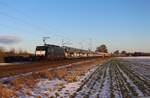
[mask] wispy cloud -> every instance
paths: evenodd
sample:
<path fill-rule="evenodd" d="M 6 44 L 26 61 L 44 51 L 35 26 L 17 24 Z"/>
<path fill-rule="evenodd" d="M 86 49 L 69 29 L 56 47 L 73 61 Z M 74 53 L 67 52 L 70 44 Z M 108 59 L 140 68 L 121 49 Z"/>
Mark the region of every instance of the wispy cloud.
<path fill-rule="evenodd" d="M 13 44 L 18 43 L 22 40 L 21 39 L 15 36 L 9 35 L 5 35 L 1 36 L 0 34 L 0 44 Z"/>

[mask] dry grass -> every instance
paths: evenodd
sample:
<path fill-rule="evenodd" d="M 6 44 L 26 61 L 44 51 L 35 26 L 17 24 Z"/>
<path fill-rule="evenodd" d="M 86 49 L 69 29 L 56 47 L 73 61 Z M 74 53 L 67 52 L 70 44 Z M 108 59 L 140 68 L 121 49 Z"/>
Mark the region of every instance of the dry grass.
<path fill-rule="evenodd" d="M 10 98 L 15 97 L 16 98 L 17 96 L 16 92 L 13 90 L 4 86 L 1 84 L 0 85 L 0 98 Z"/>
<path fill-rule="evenodd" d="M 23 93 L 28 96 L 32 96 L 32 92 L 29 90 L 27 90 Z"/>
<path fill-rule="evenodd" d="M 11 85 L 17 90 L 19 91 L 20 90 L 26 86 L 30 88 L 34 88 L 37 82 L 37 79 L 32 76 L 21 76 L 17 78 L 16 79 L 11 81 Z"/>
<path fill-rule="evenodd" d="M 4 94 L 7 95 L 6 97 L 3 98 L 9 98 L 7 96 L 16 96 L 17 95 L 13 92 L 15 91 L 19 91 L 24 88 L 28 89 L 25 92 L 24 90 L 24 94 L 30 96 L 32 95 L 31 91 L 35 86 L 36 88 L 36 82 L 37 84 L 40 79 L 47 79 L 51 80 L 55 78 L 63 79 L 67 81 L 69 83 L 76 82 L 78 79 L 78 77 L 83 75 L 92 68 L 95 63 L 96 65 L 95 61 L 94 63 L 88 62 L 81 62 L 83 63 L 75 64 L 71 64 L 73 65 L 66 68 L 59 69 L 50 71 L 46 69 L 47 70 L 36 71 L 38 72 L 31 72 L 33 73 L 26 76 L 20 76 L 15 79 L 11 81 L 11 86 L 15 89 L 14 91 L 5 87 L 1 86 L 0 87 L 0 96 L 4 96 Z M 62 89 L 64 86 L 64 84 L 60 84 L 56 86 L 58 86 L 58 89 Z M 41 96 L 36 97 L 39 98 L 41 98 Z M 51 89 L 48 91 L 52 91 Z M 55 94 L 58 96 L 60 95 Z M 99 63 L 98 61 L 97 63 Z M 2 88 L 4 89 L 1 89 Z M 10 94 L 7 94 L 8 93 Z"/>
<path fill-rule="evenodd" d="M 77 80 L 77 76 L 73 75 L 68 75 L 66 78 L 66 79 L 68 83 L 76 82 Z"/>
<path fill-rule="evenodd" d="M 20 77 L 16 78 L 16 79 L 11 81 L 11 85 L 14 87 L 15 87 L 16 90 L 19 90 L 23 88 L 24 86 L 25 78 L 21 77 Z"/>
<path fill-rule="evenodd" d="M 56 77 L 60 79 L 64 79 L 65 77 L 68 73 L 67 69 L 65 67 L 64 69 L 60 69 L 55 71 Z"/>
<path fill-rule="evenodd" d="M 36 78 L 35 79 L 48 78 L 49 80 L 53 79 L 56 75 L 54 71 L 43 70 L 41 71 L 40 71 L 32 73 L 32 77 Z"/>
<path fill-rule="evenodd" d="M 36 98 L 43 98 L 41 96 L 37 96 Z"/>
<path fill-rule="evenodd" d="M 38 82 L 36 78 L 33 78 L 33 76 L 27 76 L 25 79 L 25 81 L 26 85 L 30 88 L 34 88 L 37 82 Z"/>

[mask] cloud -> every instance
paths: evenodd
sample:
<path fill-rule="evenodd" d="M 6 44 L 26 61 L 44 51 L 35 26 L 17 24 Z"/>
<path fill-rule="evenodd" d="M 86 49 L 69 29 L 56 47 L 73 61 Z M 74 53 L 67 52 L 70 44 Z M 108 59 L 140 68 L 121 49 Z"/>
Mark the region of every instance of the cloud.
<path fill-rule="evenodd" d="M 21 41 L 18 37 L 10 35 L 3 35 L 5 36 L 0 36 L 0 44 L 12 44 L 19 43 Z"/>

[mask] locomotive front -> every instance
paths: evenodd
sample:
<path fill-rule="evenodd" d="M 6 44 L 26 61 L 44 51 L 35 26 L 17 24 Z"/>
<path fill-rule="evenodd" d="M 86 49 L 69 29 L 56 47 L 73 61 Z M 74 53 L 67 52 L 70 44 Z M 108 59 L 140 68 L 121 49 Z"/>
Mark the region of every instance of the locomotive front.
<path fill-rule="evenodd" d="M 45 57 L 46 56 L 46 52 L 47 50 L 45 46 L 37 46 L 36 49 L 35 53 L 36 57 Z"/>

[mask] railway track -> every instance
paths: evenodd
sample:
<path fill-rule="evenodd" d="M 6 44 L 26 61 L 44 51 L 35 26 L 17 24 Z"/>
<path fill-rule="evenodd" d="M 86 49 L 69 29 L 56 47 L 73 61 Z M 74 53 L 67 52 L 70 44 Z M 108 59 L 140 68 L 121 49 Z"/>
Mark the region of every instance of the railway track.
<path fill-rule="evenodd" d="M 12 65 L 0 66 L 0 78 L 5 77 L 11 76 L 19 74 L 21 74 L 25 73 L 38 71 L 46 69 L 53 68 L 60 66 L 62 66 L 78 62 L 86 61 L 90 60 L 99 59 L 101 60 L 103 58 L 79 58 L 81 59 L 77 58 L 75 59 L 68 59 L 53 61 L 41 61 L 22 64 Z"/>

